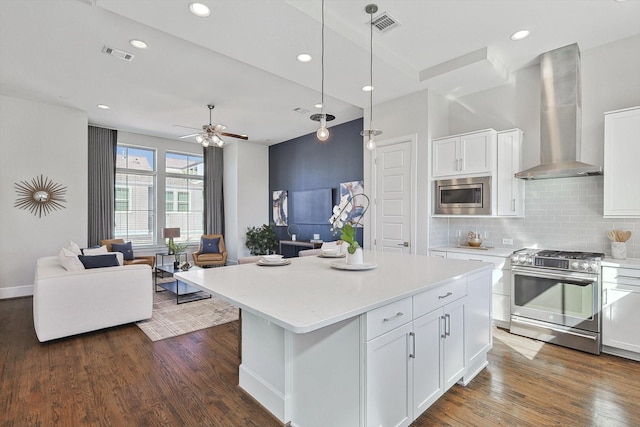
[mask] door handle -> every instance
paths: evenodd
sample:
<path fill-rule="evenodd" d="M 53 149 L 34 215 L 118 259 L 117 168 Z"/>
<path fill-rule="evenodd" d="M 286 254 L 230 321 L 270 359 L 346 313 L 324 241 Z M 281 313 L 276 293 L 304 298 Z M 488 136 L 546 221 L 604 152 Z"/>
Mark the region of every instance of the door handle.
<path fill-rule="evenodd" d="M 445 337 L 451 335 L 451 323 L 450 316 L 449 314 L 445 314 Z"/>
<path fill-rule="evenodd" d="M 415 360 L 415 351 L 416 353 L 415 346 L 415 334 L 414 332 L 410 332 L 409 334 L 412 339 L 412 351 L 409 355 L 409 358 L 414 358 Z"/>
<path fill-rule="evenodd" d="M 405 242 L 397 244 L 398 246 L 409 247 L 409 242 Z"/>

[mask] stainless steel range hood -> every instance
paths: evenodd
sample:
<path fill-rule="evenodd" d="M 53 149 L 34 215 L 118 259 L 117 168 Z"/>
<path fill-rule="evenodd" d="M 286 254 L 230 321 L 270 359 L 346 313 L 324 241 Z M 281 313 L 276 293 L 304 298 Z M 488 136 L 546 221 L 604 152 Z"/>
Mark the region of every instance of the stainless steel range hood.
<path fill-rule="evenodd" d="M 515 178 L 530 179 L 544 179 L 595 175 L 599 175 L 603 173 L 601 166 L 587 164 L 579 161 L 581 148 L 581 93 L 580 52 L 577 44 L 572 44 L 540 55 L 540 64 L 542 83 L 541 102 L 540 165 L 528 169 L 515 174 Z"/>

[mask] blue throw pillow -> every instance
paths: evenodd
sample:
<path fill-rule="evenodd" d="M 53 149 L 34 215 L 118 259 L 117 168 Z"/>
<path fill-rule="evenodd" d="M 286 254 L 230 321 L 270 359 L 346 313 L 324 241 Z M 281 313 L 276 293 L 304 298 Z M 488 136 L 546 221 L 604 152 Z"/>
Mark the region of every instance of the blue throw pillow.
<path fill-rule="evenodd" d="M 219 246 L 220 237 L 214 238 L 208 238 L 202 237 L 201 242 L 202 248 L 202 252 L 200 252 L 204 254 L 208 253 L 212 254 L 216 254 L 220 253 Z"/>
<path fill-rule="evenodd" d="M 111 245 L 112 251 L 116 252 L 120 252 L 124 254 L 123 255 L 124 260 L 133 260 L 134 256 L 131 242 L 128 242 L 123 244 L 113 243 Z"/>
<path fill-rule="evenodd" d="M 86 269 L 99 268 L 106 267 L 119 266 L 119 263 L 115 254 L 108 254 L 104 255 L 79 255 L 78 257 L 79 259 Z"/>

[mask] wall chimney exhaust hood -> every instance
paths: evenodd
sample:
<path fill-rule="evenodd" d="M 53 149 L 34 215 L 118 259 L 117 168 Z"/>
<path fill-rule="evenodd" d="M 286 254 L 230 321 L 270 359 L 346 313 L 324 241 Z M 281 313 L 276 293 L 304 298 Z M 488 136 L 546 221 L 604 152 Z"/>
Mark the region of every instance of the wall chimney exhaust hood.
<path fill-rule="evenodd" d="M 580 52 L 577 44 L 573 44 L 544 53 L 540 57 L 540 64 L 542 84 L 541 99 L 540 165 L 528 169 L 515 174 L 515 178 L 530 179 L 543 179 L 597 175 L 602 175 L 603 171 L 601 166 L 587 164 L 579 161 L 581 148 L 581 93 Z"/>

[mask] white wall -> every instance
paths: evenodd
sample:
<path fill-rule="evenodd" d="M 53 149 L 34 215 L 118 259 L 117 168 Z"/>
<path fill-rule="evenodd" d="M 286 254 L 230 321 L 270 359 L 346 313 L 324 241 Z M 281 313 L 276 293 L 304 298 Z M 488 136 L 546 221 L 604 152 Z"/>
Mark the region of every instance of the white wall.
<path fill-rule="evenodd" d="M 251 255 L 244 244 L 246 237 L 246 231 L 248 226 L 259 226 L 269 222 L 269 207 L 271 202 L 269 192 L 269 154 L 268 147 L 245 142 L 237 142 L 224 147 L 224 189 L 225 211 L 225 241 L 228 253 L 228 263 L 236 263 L 238 258 Z"/>
<path fill-rule="evenodd" d="M 568 178 L 526 182 L 526 217 L 521 219 L 464 219 L 433 219 L 432 236 L 442 236 L 442 230 L 447 229 L 448 240 L 431 239 L 431 245 L 457 244 L 456 231 L 483 230 L 489 233 L 487 245 L 500 247 L 503 236 L 516 240 L 513 249 L 536 245 L 553 249 L 574 249 L 598 251 L 610 254 L 609 244 L 605 234 L 606 230 L 620 228 L 634 232 L 629 245 L 629 256 L 640 258 L 640 219 L 611 220 L 603 218 L 603 190 L 602 177 Z M 595 164 L 603 164 L 604 112 L 640 105 L 640 36 L 635 36 L 582 52 L 582 161 Z M 539 66 L 535 65 L 516 72 L 514 94 L 502 87 L 465 97 L 459 102 L 470 107 L 465 110 L 453 104 L 450 110 L 450 130 L 452 134 L 491 127 L 501 130 L 508 127 L 519 127 L 524 131 L 523 156 L 523 170 L 539 162 L 540 90 Z"/>
<path fill-rule="evenodd" d="M 87 114 L 83 111 L 37 103 L 15 98 L 0 96 L 0 201 L 0 299 L 31 294 L 37 258 L 57 254 L 61 247 L 73 240 L 84 246 L 87 242 L 87 202 L 87 135 L 88 129 Z M 30 181 L 40 175 L 66 187 L 64 209 L 54 211 L 40 218 L 27 211 L 14 207 L 17 194 L 14 187 L 15 182 Z"/>

